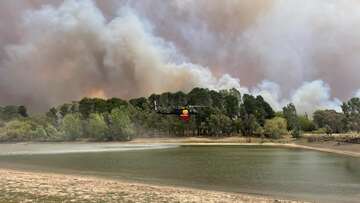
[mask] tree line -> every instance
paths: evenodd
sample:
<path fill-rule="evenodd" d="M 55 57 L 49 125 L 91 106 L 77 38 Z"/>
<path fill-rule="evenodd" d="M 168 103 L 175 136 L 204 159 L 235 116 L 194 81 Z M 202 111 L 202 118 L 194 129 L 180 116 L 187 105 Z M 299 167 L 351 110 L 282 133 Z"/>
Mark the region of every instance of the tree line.
<path fill-rule="evenodd" d="M 337 112 L 333 110 L 318 110 L 311 117 L 307 115 L 299 115 L 294 105 L 290 103 L 277 113 L 262 97 L 248 94 L 241 95 L 239 91 L 235 89 L 217 91 L 204 88 L 195 88 L 187 94 L 183 92 L 154 94 L 147 98 L 143 97 L 131 99 L 127 101 L 117 98 L 106 99 L 94 98 L 83 98 L 82 100 L 64 104 L 50 109 L 46 114 L 28 115 L 27 111 L 25 106 L 10 106 L 0 107 L 0 141 L 70 141 L 82 139 L 94 141 L 125 141 L 136 137 L 169 136 L 207 136 L 220 137 L 237 135 L 248 136 L 267 137 L 276 139 L 286 134 L 290 134 L 296 138 L 301 137 L 304 132 L 309 132 L 322 134 L 343 133 L 351 131 L 360 132 L 360 98 L 353 98 L 342 104 L 342 112 Z M 157 105 L 157 109 L 162 112 L 170 112 L 174 109 L 182 106 L 195 105 L 201 106 L 188 122 L 182 121 L 178 116 L 159 114 L 155 109 L 155 102 Z"/>

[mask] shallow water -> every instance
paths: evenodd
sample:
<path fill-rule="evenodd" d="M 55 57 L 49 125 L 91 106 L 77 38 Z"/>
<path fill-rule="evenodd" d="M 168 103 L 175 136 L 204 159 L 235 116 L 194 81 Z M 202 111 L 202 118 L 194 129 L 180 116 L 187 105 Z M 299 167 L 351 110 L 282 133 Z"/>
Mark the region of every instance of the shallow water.
<path fill-rule="evenodd" d="M 61 154 L 17 154 L 14 149 L 11 155 L 5 155 L 4 148 L 0 149 L 0 166 L 39 170 L 44 171 L 94 175 L 153 183 L 184 186 L 235 192 L 243 192 L 267 195 L 284 198 L 324 202 L 360 202 L 360 159 L 351 157 L 314 151 L 276 147 L 254 146 L 184 146 L 180 147 L 153 145 L 161 148 L 157 149 L 121 151 L 69 153 Z M 41 151 L 41 146 L 35 146 Z M 125 145 L 126 149 L 131 147 Z"/>

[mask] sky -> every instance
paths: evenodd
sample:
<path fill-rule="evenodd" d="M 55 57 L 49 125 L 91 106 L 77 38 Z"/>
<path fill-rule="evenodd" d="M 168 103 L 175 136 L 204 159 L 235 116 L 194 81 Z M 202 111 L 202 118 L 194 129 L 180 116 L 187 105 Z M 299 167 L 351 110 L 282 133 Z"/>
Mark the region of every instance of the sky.
<path fill-rule="evenodd" d="M 316 0 L 312 1 L 292 0 L 155 0 L 64 0 L 2 0 L 0 4 L 0 105 L 14 104 L 25 105 L 33 112 L 46 111 L 49 107 L 79 99 L 83 97 L 120 97 L 125 99 L 169 91 L 188 91 L 197 86 L 218 90 L 235 87 L 245 94 L 261 95 L 278 111 L 289 102 L 294 103 L 300 113 L 311 113 L 318 109 L 331 109 L 340 110 L 341 101 L 360 95 L 360 59 L 357 55 L 360 51 L 360 2 L 356 0 L 339 1 L 335 0 Z"/>

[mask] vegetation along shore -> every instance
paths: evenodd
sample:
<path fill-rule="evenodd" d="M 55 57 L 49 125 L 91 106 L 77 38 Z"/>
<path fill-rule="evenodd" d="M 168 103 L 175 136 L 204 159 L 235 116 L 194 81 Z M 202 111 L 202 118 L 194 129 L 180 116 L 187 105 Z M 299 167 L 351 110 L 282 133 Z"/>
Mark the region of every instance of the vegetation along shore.
<path fill-rule="evenodd" d="M 360 98 L 353 98 L 343 103 L 341 113 L 333 110 L 319 110 L 310 115 L 298 113 L 294 105 L 290 103 L 277 112 L 260 96 L 242 95 L 235 89 L 217 91 L 200 88 L 195 88 L 187 94 L 182 92 L 172 93 L 154 94 L 147 98 L 137 98 L 126 101 L 118 98 L 105 99 L 95 98 L 86 98 L 49 109 L 46 113 L 29 114 L 25 106 L 8 106 L 0 107 L 0 142 L 6 143 L 21 142 L 119 142 L 125 141 L 129 144 L 136 143 L 168 143 L 184 145 L 265 145 L 308 149 L 334 153 L 356 157 L 360 157 L 360 135 Z M 101 178 L 30 172 L 5 169 L 0 169 L 0 202 L 266 202 L 299 202 L 273 198 L 232 193 L 209 191 L 187 188 L 151 185 L 117 180 L 106 180 Z M 170 114 L 172 109 L 188 105 L 201 106 L 189 120 L 184 120 L 175 115 Z"/>
<path fill-rule="evenodd" d="M 337 112 L 333 110 L 319 110 L 310 115 L 297 113 L 295 106 L 291 103 L 285 106 L 282 110 L 277 112 L 260 96 L 255 96 L 246 94 L 242 95 L 235 89 L 217 91 L 201 88 L 195 88 L 187 94 L 182 92 L 154 94 L 147 98 L 142 97 L 128 100 L 128 101 L 117 98 L 106 99 L 94 98 L 86 98 L 52 108 L 47 112 L 29 115 L 25 106 L 8 106 L 0 107 L 0 142 L 46 141 L 75 141 L 79 140 L 96 141 L 128 141 L 134 138 L 149 137 L 204 137 L 215 137 L 244 136 L 250 138 L 256 138 L 278 140 L 289 134 L 294 139 L 300 138 L 305 134 L 312 134 L 306 138 L 311 142 L 329 141 L 333 134 L 343 134 L 348 136 L 341 138 L 340 143 L 359 143 L 360 140 L 357 135 L 360 130 L 360 99 L 356 97 L 342 104 L 342 112 Z M 172 109 L 190 105 L 201 106 L 189 121 L 184 121 L 171 114 Z"/>

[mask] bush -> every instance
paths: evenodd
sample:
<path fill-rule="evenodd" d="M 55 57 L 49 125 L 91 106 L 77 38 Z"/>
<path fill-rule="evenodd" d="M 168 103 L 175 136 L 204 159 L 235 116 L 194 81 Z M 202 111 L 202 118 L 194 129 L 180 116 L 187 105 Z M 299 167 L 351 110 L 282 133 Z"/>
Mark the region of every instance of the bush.
<path fill-rule="evenodd" d="M 254 132 L 254 135 L 259 137 L 263 137 L 265 134 L 266 133 L 263 127 L 259 125 L 258 125 Z"/>
<path fill-rule="evenodd" d="M 39 126 L 37 127 L 36 128 L 36 129 L 31 132 L 31 138 L 32 140 L 41 141 L 46 141 L 48 136 L 46 130 L 43 128 L 45 127 Z"/>
<path fill-rule="evenodd" d="M 333 134 L 333 130 L 332 129 L 329 125 L 325 125 L 325 128 L 324 126 L 326 134 L 328 135 L 332 135 Z"/>
<path fill-rule="evenodd" d="M 311 132 L 314 134 L 326 134 L 326 129 L 324 128 L 319 128 L 313 131 Z"/>
<path fill-rule="evenodd" d="M 53 125 L 49 124 L 48 124 L 45 129 L 46 132 L 48 136 L 48 140 L 55 141 L 61 141 L 65 140 L 65 135 L 64 131 L 60 131 L 56 129 Z"/>
<path fill-rule="evenodd" d="M 281 135 L 286 134 L 287 132 L 287 123 L 285 119 L 280 117 L 276 117 L 270 120 L 266 120 L 264 128 L 266 134 L 270 136 L 272 138 L 277 139 L 281 137 Z"/>
<path fill-rule="evenodd" d="M 303 135 L 303 131 L 299 128 L 301 127 L 298 127 L 294 128 L 291 132 L 292 137 L 295 138 L 299 138 Z"/>
<path fill-rule="evenodd" d="M 316 129 L 315 124 L 306 116 L 298 116 L 298 123 L 300 127 L 300 129 L 306 132 L 310 132 Z"/>
<path fill-rule="evenodd" d="M 1 141 L 27 141 L 31 140 L 32 132 L 32 127 L 30 123 L 26 121 L 14 120 L 7 123 L 6 124 L 2 131 Z"/>

